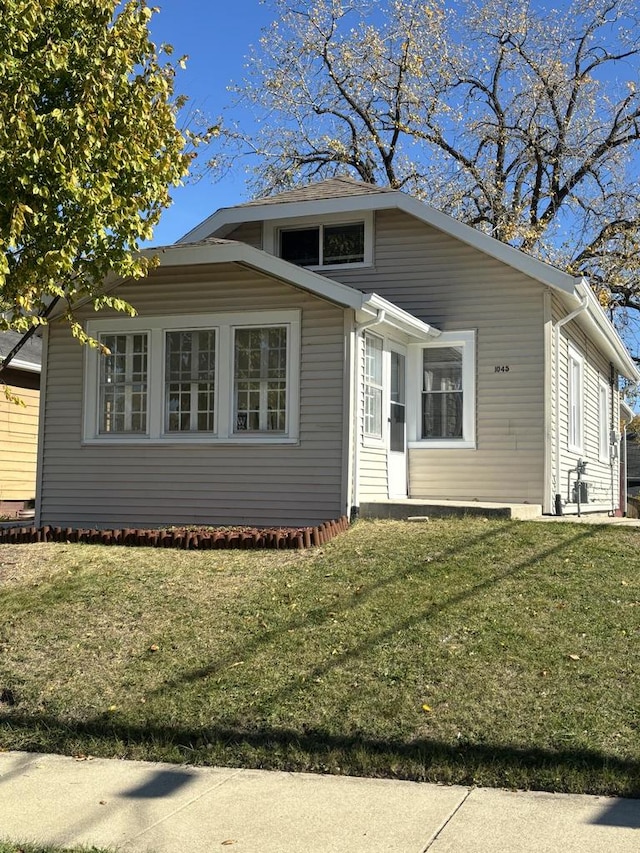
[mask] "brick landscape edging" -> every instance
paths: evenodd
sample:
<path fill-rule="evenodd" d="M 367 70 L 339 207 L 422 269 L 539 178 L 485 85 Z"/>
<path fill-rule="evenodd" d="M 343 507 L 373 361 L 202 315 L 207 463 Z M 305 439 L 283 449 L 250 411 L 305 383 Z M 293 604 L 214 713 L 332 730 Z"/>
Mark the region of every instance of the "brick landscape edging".
<path fill-rule="evenodd" d="M 0 544 L 22 544 L 55 542 L 115 545 L 134 547 L 139 546 L 196 550 L 215 549 L 299 549 L 322 545 L 349 528 L 349 521 L 345 515 L 338 519 L 325 522 L 315 527 L 261 529 L 257 528 L 228 530 L 204 529 L 138 529 L 128 528 L 103 530 L 66 528 L 45 526 L 41 527 L 11 527 L 0 530 Z"/>

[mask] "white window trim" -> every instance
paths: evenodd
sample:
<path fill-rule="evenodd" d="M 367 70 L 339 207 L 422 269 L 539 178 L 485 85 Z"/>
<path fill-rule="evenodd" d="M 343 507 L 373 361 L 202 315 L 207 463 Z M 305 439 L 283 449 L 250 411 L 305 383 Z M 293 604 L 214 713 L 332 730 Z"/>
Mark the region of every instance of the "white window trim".
<path fill-rule="evenodd" d="M 569 341 L 567 347 L 567 447 L 570 452 L 581 454 L 584 452 L 584 358 Z M 577 395 L 576 404 L 577 420 L 574 431 L 572 414 L 573 402 Z M 572 362 L 578 369 L 578 386 L 574 387 L 573 377 L 574 373 Z M 577 433 L 577 442 L 572 441 L 573 432 Z"/>
<path fill-rule="evenodd" d="M 318 271 L 355 269 L 373 266 L 373 237 L 374 233 L 373 224 L 374 211 L 364 211 L 340 214 L 326 215 L 311 217 L 304 217 L 265 221 L 264 223 L 263 242 L 264 250 L 271 255 L 279 256 L 279 235 L 282 230 L 302 229 L 325 225 L 354 224 L 364 222 L 364 261 L 345 264 L 336 264 L 304 267 L 305 269 Z"/>
<path fill-rule="evenodd" d="M 443 333 L 431 343 L 410 344 L 408 358 L 408 386 L 411 390 L 407 395 L 407 428 L 409 449 L 476 449 L 476 335 L 475 331 L 452 331 Z M 463 434 L 460 439 L 425 439 L 421 437 L 421 422 L 423 378 L 422 373 L 422 353 L 425 348 L 438 348 L 456 345 L 462 349 Z"/>
<path fill-rule="evenodd" d="M 598 410 L 599 414 L 598 429 L 599 459 L 602 463 L 610 464 L 611 460 L 611 426 L 610 422 L 611 400 L 611 389 L 608 382 L 600 375 L 598 386 Z"/>
<path fill-rule="evenodd" d="M 87 347 L 85 352 L 83 414 L 83 444 L 196 444 L 200 443 L 249 444 L 297 444 L 299 439 L 301 321 L 299 309 L 249 312 L 125 318 L 119 316 L 87 321 L 86 332 L 95 339 L 101 334 L 123 334 L 131 332 L 146 332 L 148 336 L 148 398 L 146 434 L 120 434 L 111 436 L 99 433 L 99 397 L 98 382 L 100 353 L 96 349 Z M 279 326 L 288 327 L 287 364 L 287 423 L 285 432 L 273 435 L 252 433 L 244 437 L 233 430 L 233 374 L 234 366 L 233 345 L 235 328 Z M 165 417 L 165 332 L 180 330 L 194 331 L 203 329 L 216 329 L 216 376 L 214 420 L 215 433 L 170 433 L 164 431 Z"/>

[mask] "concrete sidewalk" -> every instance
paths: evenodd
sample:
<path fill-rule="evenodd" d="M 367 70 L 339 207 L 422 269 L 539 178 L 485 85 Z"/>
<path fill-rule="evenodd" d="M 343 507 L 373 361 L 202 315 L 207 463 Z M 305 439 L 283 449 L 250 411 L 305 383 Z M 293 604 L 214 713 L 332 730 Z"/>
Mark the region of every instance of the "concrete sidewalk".
<path fill-rule="evenodd" d="M 219 768 L 205 768 L 101 759 L 78 760 L 68 757 L 9 752 L 0 754 L 0 839 L 74 845 L 80 844 L 161 853 L 209 853 L 222 848 L 245 853 L 379 853 L 558 853 L 637 853 L 640 848 L 640 801 L 588 796 L 523 793 L 396 781 Z"/>

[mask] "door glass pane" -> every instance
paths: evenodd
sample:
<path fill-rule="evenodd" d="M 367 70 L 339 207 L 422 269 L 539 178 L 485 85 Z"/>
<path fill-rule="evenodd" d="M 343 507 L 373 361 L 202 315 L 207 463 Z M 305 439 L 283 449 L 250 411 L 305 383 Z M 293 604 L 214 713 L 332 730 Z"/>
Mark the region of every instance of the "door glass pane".
<path fill-rule="evenodd" d="M 390 451 L 404 453 L 406 445 L 405 428 L 406 413 L 405 408 L 405 356 L 391 349 L 390 356 Z"/>

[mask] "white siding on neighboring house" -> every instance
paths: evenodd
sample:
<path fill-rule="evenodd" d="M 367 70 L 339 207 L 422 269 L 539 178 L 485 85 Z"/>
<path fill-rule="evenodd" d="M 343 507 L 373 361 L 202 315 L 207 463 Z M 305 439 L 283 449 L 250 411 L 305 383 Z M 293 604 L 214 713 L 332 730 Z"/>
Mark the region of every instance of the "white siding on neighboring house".
<path fill-rule="evenodd" d="M 326 272 L 330 277 L 366 291 L 374 291 L 441 330 L 475 332 L 476 360 L 476 447 L 471 449 L 411 449 L 409 455 L 409 489 L 411 498 L 509 501 L 542 504 L 544 492 L 544 336 L 543 285 L 399 211 L 384 211 L 375 213 L 374 267 Z M 371 478 L 368 494 L 381 496 L 380 480 Z M 407 393 L 419 395 L 421 388 L 409 388 Z M 381 459 L 372 469 L 381 472 Z"/>
<path fill-rule="evenodd" d="M 611 390 L 609 361 L 595 346 L 581 327 L 578 318 L 561 328 L 559 354 L 559 396 L 557 410 L 557 422 L 554 426 L 552 448 L 553 492 L 560 494 L 566 512 L 574 512 L 576 508 L 572 486 L 576 479 L 575 467 L 580 459 L 588 462 L 584 477 L 588 490 L 588 504 L 603 509 L 617 508 L 619 501 L 619 465 L 616 457 L 612 462 L 602 455 L 603 432 L 619 431 L 619 394 L 617 390 L 617 378 L 612 395 Z M 575 446 L 571 438 L 570 393 L 571 362 L 576 362 L 582 362 L 582 398 L 581 405 L 582 439 L 581 448 Z M 609 388 L 607 422 L 606 427 L 602 423 L 601 388 Z M 568 313 L 554 295 L 553 302 L 553 319 L 555 323 Z M 556 473 L 556 429 L 559 429 L 559 447 L 560 459 L 559 482 Z"/>
<path fill-rule="evenodd" d="M 122 288 L 122 295 L 136 306 L 140 317 L 187 314 L 296 309 L 301 311 L 300 436 L 298 445 L 148 442 L 82 444 L 83 386 L 84 353 L 61 324 L 51 324 L 46 392 L 46 428 L 44 433 L 41 524 L 80 526 L 152 526 L 172 524 L 307 524 L 333 518 L 345 511 L 342 501 L 344 334 L 344 310 L 260 274 L 229 267 L 159 268 L 148 280 Z"/>

